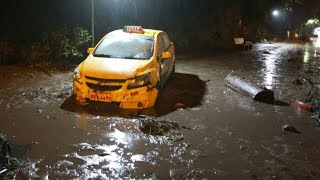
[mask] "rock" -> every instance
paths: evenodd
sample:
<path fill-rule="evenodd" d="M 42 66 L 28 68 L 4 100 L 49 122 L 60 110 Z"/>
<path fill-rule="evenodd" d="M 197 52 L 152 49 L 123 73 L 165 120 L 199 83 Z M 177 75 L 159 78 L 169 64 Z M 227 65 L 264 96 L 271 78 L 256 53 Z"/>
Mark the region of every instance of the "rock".
<path fill-rule="evenodd" d="M 293 132 L 294 133 L 301 134 L 294 126 L 286 124 L 287 125 L 282 126 L 282 130 L 285 131 Z"/>
<path fill-rule="evenodd" d="M 295 79 L 292 83 L 292 84 L 297 85 L 303 85 L 303 82 L 299 79 Z"/>

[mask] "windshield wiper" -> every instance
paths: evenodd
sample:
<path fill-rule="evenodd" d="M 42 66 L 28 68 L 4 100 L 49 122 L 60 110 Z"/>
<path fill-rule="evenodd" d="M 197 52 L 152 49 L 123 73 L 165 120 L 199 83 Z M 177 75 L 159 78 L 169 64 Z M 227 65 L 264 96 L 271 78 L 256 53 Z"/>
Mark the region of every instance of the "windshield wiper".
<path fill-rule="evenodd" d="M 136 57 L 124 57 L 124 59 L 130 59 L 143 60 L 147 60 L 148 58 L 144 58 L 138 57 L 140 58 Z M 151 58 L 149 58 L 149 59 L 150 59 Z"/>
<path fill-rule="evenodd" d="M 97 57 L 101 57 L 112 58 L 116 58 L 116 57 L 111 55 L 105 54 L 93 54 L 93 56 Z"/>

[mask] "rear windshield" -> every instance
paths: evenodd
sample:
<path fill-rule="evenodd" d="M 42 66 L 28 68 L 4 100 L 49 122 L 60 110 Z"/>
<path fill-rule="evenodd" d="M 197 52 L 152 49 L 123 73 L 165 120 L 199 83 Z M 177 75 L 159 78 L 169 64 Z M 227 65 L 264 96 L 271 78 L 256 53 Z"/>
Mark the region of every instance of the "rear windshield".
<path fill-rule="evenodd" d="M 154 42 L 153 38 L 140 35 L 126 34 L 112 34 L 107 36 L 106 36 L 96 49 L 93 54 L 93 56 L 100 57 L 120 58 L 125 59 L 138 59 L 147 60 L 151 58 L 153 54 L 153 47 Z"/>

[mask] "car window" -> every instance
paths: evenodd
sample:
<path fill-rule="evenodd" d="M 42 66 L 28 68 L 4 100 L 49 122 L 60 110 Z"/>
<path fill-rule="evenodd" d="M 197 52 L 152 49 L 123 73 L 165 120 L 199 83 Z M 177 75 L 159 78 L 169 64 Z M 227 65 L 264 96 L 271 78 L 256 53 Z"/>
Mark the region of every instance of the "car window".
<path fill-rule="evenodd" d="M 164 42 L 165 49 L 168 49 L 170 45 L 171 42 L 167 35 L 168 34 L 162 33 L 162 37 Z"/>
<path fill-rule="evenodd" d="M 161 55 L 162 53 L 163 52 L 167 49 L 165 48 L 163 40 L 160 35 L 158 38 L 158 52 L 159 54 L 157 55 Z"/>
<path fill-rule="evenodd" d="M 95 51 L 94 50 L 93 56 L 100 57 L 121 58 L 126 59 L 144 59 L 146 60 L 151 58 L 153 54 L 153 47 L 154 42 L 153 38 L 143 36 L 139 35 L 125 34 L 121 34 L 113 35 L 115 34 L 111 35 L 110 35 L 103 39 L 103 40 L 98 46 Z"/>

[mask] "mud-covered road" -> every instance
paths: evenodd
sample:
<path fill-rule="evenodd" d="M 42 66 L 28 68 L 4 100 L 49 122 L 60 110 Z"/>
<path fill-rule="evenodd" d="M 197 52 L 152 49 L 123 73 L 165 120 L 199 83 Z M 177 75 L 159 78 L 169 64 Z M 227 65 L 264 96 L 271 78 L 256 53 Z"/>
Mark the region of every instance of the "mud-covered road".
<path fill-rule="evenodd" d="M 120 179 L 193 179 L 318 179 L 320 175 L 320 129 L 316 128 L 312 113 L 298 109 L 292 105 L 297 99 L 304 100 L 308 91 L 307 85 L 303 84 L 302 77 L 310 78 L 314 83 L 320 83 L 320 55 L 310 45 L 276 44 L 256 44 L 253 50 L 246 52 L 224 53 L 209 56 L 179 55 L 176 62 L 177 73 L 163 91 L 155 108 L 139 111 L 126 111 L 101 103 L 93 103 L 83 106 L 76 105 L 71 95 L 72 72 L 50 74 L 41 72 L 8 70 L 0 72 L 0 133 L 4 134 L 12 144 L 12 155 L 22 161 L 21 167 L 12 172 L 4 172 L 0 177 L 59 179 Z M 224 84 L 224 79 L 232 71 L 272 90 L 278 103 L 270 104 L 258 102 L 227 89 Z M 284 125 L 294 126 L 301 134 L 283 130 Z"/>

